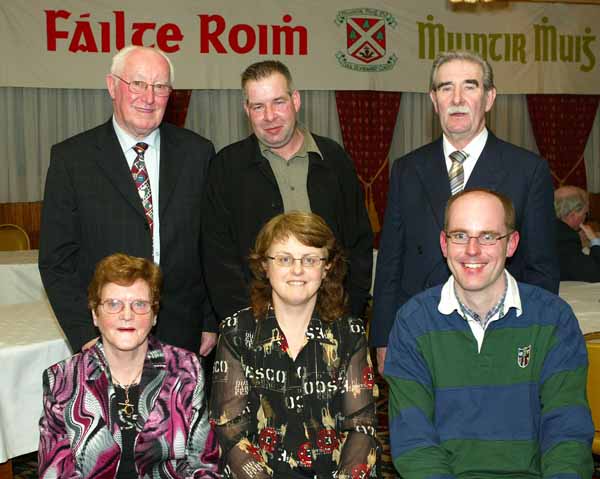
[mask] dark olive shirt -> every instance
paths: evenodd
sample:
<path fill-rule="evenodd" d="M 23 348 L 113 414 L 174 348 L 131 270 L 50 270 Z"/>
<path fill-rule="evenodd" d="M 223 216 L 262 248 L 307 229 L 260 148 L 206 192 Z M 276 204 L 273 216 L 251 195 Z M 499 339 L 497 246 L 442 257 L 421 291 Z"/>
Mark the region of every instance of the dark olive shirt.
<path fill-rule="evenodd" d="M 214 369 L 211 403 L 211 418 L 215 421 L 225 464 L 224 477 L 251 478 L 275 477 L 298 478 L 331 478 L 336 471 L 344 477 L 374 476 L 379 447 L 375 434 L 375 392 L 374 377 L 362 320 L 353 318 L 342 318 L 330 323 L 322 322 L 315 314 L 307 327 L 305 344 L 294 361 L 288 353 L 287 342 L 271 308 L 265 319 L 255 320 L 251 309 L 244 309 L 222 322 Z"/>
<path fill-rule="evenodd" d="M 267 145 L 259 140 L 260 149 L 262 154 L 268 161 L 274 174 L 283 203 L 284 208 L 284 212 L 295 211 L 311 212 L 311 208 L 307 185 L 309 168 L 309 153 L 316 153 L 317 157 L 322 160 L 323 156 L 309 130 L 302 126 L 297 127 L 303 136 L 303 142 L 299 149 L 291 158 L 287 159 L 282 157 Z"/>

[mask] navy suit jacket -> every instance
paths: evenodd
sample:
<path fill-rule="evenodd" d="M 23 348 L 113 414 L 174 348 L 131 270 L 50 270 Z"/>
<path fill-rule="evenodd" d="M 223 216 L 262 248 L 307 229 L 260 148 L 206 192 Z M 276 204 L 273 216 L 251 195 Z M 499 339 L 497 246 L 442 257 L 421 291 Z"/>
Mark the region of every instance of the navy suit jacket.
<path fill-rule="evenodd" d="M 390 188 L 377 262 L 374 295 L 373 320 L 370 331 L 372 347 L 386 347 L 397 309 L 414 295 L 428 288 L 446 281 L 450 274 L 440 247 L 439 236 L 444 224 L 444 210 L 451 193 L 443 150 L 443 140 L 439 139 L 398 159 L 393 166 L 390 181 Z M 512 200 L 516 213 L 516 223 L 521 239 L 516 253 L 507 263 L 508 269 L 518 281 L 540 286 L 554 293 L 558 293 L 559 271 L 555 240 L 555 223 L 552 182 L 547 162 L 533 153 L 501 140 L 489 132 L 486 144 L 467 183 L 466 188 L 483 187 L 503 193 Z"/>
<path fill-rule="evenodd" d="M 152 239 L 136 187 L 110 119 L 104 124 L 75 136 L 53 146 L 46 182 L 41 225 L 39 266 L 43 283 L 56 316 L 73 350 L 78 351 L 83 344 L 97 335 L 87 305 L 87 289 L 97 262 L 104 257 L 117 252 L 152 259 Z M 163 273 L 160 310 L 155 335 L 164 342 L 198 352 L 202 331 L 216 331 L 215 319 L 208 299 L 202 271 L 200 240 L 200 207 L 209 162 L 215 151 L 211 142 L 190 131 L 164 123 L 160 127 L 160 142 L 159 206 L 161 254 L 160 266 Z"/>

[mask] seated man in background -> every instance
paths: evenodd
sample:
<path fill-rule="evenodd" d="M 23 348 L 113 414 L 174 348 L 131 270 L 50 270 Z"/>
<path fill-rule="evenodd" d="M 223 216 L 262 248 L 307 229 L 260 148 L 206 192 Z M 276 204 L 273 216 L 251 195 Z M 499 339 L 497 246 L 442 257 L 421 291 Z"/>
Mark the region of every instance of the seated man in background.
<path fill-rule="evenodd" d="M 561 281 L 575 281 L 600 282 L 600 233 L 596 232 L 590 225 L 585 223 L 589 212 L 589 202 L 587 192 L 580 188 L 572 186 L 564 186 L 555 190 L 555 208 L 557 219 L 557 251 L 559 256 Z M 589 256 L 583 252 L 583 247 L 589 243 Z"/>
<path fill-rule="evenodd" d="M 577 320 L 568 304 L 560 298 L 539 287 L 517 282 L 505 268 L 506 259 L 515 253 L 520 237 L 515 228 L 515 210 L 507 196 L 489 190 L 466 190 L 450 198 L 446 207 L 444 229 L 440 234 L 441 249 L 452 275 L 446 282 L 413 297 L 398 311 L 389 341 L 384 371 L 390 390 L 389 416 L 391 451 L 395 467 L 404 479 L 423 478 L 590 478 L 593 467 L 591 445 L 594 429 L 586 397 L 587 351 Z"/>

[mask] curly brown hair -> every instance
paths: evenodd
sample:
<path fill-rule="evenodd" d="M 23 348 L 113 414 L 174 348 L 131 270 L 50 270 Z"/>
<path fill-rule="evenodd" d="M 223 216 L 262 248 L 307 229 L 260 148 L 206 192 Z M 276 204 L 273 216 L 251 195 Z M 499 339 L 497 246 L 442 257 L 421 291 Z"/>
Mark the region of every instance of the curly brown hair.
<path fill-rule="evenodd" d="M 277 241 L 284 241 L 291 236 L 304 245 L 317 248 L 325 248 L 327 252 L 327 273 L 321 284 L 317 297 L 316 310 L 320 318 L 326 322 L 331 322 L 340 317 L 347 311 L 347 297 L 343 285 L 343 281 L 347 271 L 346 260 L 331 230 L 322 218 L 316 214 L 295 211 L 278 215 L 265 224 L 258 234 L 254 246 L 249 257 L 249 265 L 254 277 L 250 288 L 251 304 L 255 317 L 259 319 L 264 317 L 271 303 L 272 297 L 272 288 L 266 273 L 264 265 L 267 253 L 272 244 Z"/>
<path fill-rule="evenodd" d="M 93 311 L 97 311 L 97 308 L 101 301 L 102 288 L 109 283 L 113 283 L 123 286 L 129 286 L 139 279 L 143 280 L 148 284 L 150 291 L 150 299 L 154 314 L 158 314 L 160 297 L 160 289 L 162 281 L 162 274 L 159 267 L 149 259 L 131 256 L 121 253 L 116 253 L 104 258 L 97 263 L 96 268 L 88 289 L 88 307 Z"/>

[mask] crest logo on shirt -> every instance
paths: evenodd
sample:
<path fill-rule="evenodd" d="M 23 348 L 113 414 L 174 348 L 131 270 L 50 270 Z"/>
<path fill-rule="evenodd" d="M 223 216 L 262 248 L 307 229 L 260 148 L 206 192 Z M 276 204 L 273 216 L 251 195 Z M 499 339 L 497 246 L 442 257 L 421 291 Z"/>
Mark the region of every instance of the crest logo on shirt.
<path fill-rule="evenodd" d="M 395 53 L 387 54 L 387 40 L 389 28 L 396 28 L 397 20 L 388 12 L 381 10 L 369 8 L 356 8 L 338 12 L 335 21 L 338 26 L 345 26 L 346 32 L 346 51 L 339 50 L 335 55 L 341 66 L 355 71 L 378 72 L 390 70 L 394 67 L 397 61 L 397 57 Z"/>
<path fill-rule="evenodd" d="M 529 364 L 530 362 L 532 346 L 530 345 L 523 347 L 519 347 L 517 353 L 517 364 L 518 364 L 520 368 L 526 368 Z"/>

